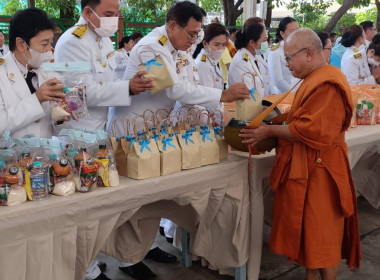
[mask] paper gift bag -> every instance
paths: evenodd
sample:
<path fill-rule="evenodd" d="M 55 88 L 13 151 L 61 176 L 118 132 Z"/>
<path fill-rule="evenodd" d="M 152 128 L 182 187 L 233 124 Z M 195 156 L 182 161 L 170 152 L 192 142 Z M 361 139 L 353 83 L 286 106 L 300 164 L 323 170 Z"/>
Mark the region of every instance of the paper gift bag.
<path fill-rule="evenodd" d="M 224 121 L 223 114 L 221 111 L 217 110 L 210 115 L 213 115 L 220 114 L 221 124 L 220 126 L 215 126 L 213 127 L 214 135 L 218 144 L 219 150 L 219 159 L 224 159 L 228 158 L 228 145 L 224 137 Z"/>
<path fill-rule="evenodd" d="M 127 163 L 127 159 L 128 155 L 133 143 L 136 142 L 136 136 L 132 134 L 128 134 L 131 132 L 128 128 L 130 124 L 130 118 L 124 116 L 123 121 L 124 133 L 127 135 L 123 137 L 118 137 L 116 138 L 117 142 L 117 147 L 115 153 L 115 157 L 117 172 L 118 170 L 119 175 L 124 176 L 128 176 Z"/>
<path fill-rule="evenodd" d="M 166 126 L 168 133 L 164 138 L 157 141 L 157 145 L 160 153 L 160 161 L 161 175 L 165 175 L 175 173 L 181 171 L 182 166 L 181 155 L 182 157 L 181 149 L 179 146 L 177 139 L 174 134 L 171 128 L 170 122 L 168 119 L 163 121 L 161 127 L 162 125 Z"/>
<path fill-rule="evenodd" d="M 144 179 L 156 177 L 160 176 L 160 153 L 157 146 L 156 142 L 152 139 L 141 139 L 138 141 L 133 143 L 128 155 L 127 161 L 128 177 L 135 179 Z"/>
<path fill-rule="evenodd" d="M 244 121 L 251 121 L 262 112 L 262 98 L 261 94 L 257 91 L 256 78 L 252 73 L 245 73 L 242 78 L 242 82 L 244 82 L 250 90 L 251 97 L 248 99 L 241 99 L 236 101 L 236 119 Z M 244 81 L 249 78 L 253 81 L 252 82 Z M 249 86 L 253 84 L 253 87 Z"/>
<path fill-rule="evenodd" d="M 151 93 L 154 94 L 165 89 L 174 85 L 174 83 L 170 73 L 168 70 L 166 65 L 164 61 L 160 55 L 159 55 L 154 58 L 139 65 L 140 70 L 144 70 L 148 72 L 148 74 L 144 76 L 147 78 L 152 78 L 153 80 L 154 89 L 151 90 Z"/>
<path fill-rule="evenodd" d="M 199 141 L 199 132 L 195 131 L 196 130 L 192 131 L 189 129 L 185 130 L 182 130 L 177 136 L 178 141 L 181 148 L 182 158 L 182 169 L 190 169 L 194 168 L 201 167 L 202 163 L 200 146 Z"/>
<path fill-rule="evenodd" d="M 214 134 L 213 128 L 209 125 L 201 125 L 201 129 L 198 135 L 199 139 L 201 154 L 201 162 L 202 166 L 212 164 L 219 163 L 219 147 Z"/>
<path fill-rule="evenodd" d="M 115 154 L 117 149 L 118 143 L 120 139 L 124 134 L 125 136 L 125 131 L 123 135 L 119 135 L 118 137 L 117 130 L 117 124 L 121 123 L 124 127 L 124 118 L 126 117 L 121 117 L 119 118 L 113 119 L 111 127 L 111 133 L 110 140 L 112 149 L 114 154 Z"/>

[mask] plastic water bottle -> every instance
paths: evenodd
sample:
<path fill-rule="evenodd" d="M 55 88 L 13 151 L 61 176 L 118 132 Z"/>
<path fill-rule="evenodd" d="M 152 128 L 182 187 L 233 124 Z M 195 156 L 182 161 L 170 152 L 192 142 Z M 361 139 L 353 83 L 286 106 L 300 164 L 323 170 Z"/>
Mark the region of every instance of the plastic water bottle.
<path fill-rule="evenodd" d="M 31 186 L 33 201 L 39 201 L 44 199 L 48 197 L 48 178 L 46 169 L 43 165 L 41 161 L 34 161 L 33 165 L 33 169 L 30 172 L 30 176 Z"/>

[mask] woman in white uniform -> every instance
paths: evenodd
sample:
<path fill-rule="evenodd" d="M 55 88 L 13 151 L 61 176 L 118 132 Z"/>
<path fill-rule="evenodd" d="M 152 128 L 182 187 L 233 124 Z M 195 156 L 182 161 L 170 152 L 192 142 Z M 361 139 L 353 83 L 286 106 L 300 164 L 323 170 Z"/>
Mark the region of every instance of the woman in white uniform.
<path fill-rule="evenodd" d="M 345 52 L 342 57 L 341 66 L 341 70 L 345 75 L 350 85 L 369 84 L 376 84 L 376 80 L 380 78 L 380 68 L 376 67 L 373 68 L 371 74 L 371 70 L 369 67 L 369 62 L 367 56 L 367 50 L 365 49 L 359 50 L 360 45 L 365 42 L 365 37 L 363 29 L 360 25 L 351 25 L 343 35 L 340 42 L 343 46 L 347 48 Z M 372 56 L 372 52 L 368 53 Z"/>
<path fill-rule="evenodd" d="M 228 32 L 224 26 L 218 23 L 211 23 L 206 27 L 205 32 L 203 43 L 203 48 L 200 53 L 197 57 L 195 61 L 198 71 L 199 75 L 199 79 L 200 85 L 211 87 L 224 90 L 225 86 L 224 82 L 222 69 L 221 65 L 220 58 L 226 47 L 228 39 Z"/>
<path fill-rule="evenodd" d="M 119 48 L 117 52 L 116 53 L 115 59 L 116 63 L 115 80 L 118 81 L 118 80 L 122 80 L 127 64 L 130 54 L 130 52 L 135 44 L 131 37 L 132 36 L 126 36 L 122 38 L 122 39 L 119 43 Z"/>
<path fill-rule="evenodd" d="M 244 82 L 251 91 L 254 99 L 261 100 L 264 95 L 264 81 L 258 66 L 256 55 L 259 50 L 266 46 L 267 40 L 267 33 L 263 25 L 258 23 L 252 23 L 247 26 L 244 31 L 240 30 L 237 32 L 236 37 L 235 45 L 238 51 L 235 55 L 230 66 L 228 82 L 230 85 L 244 81 Z"/>
<path fill-rule="evenodd" d="M 226 28 L 222 25 L 218 23 L 210 23 L 205 29 L 204 33 L 203 48 L 200 53 L 197 57 L 195 61 L 196 66 L 198 70 L 199 78 L 199 85 L 205 86 L 223 90 L 226 88 L 223 69 L 227 72 L 226 68 L 222 61 L 221 57 L 226 48 L 227 43 L 229 34 Z M 223 112 L 223 104 L 222 103 L 216 108 L 208 108 L 211 109 L 215 109 L 219 110 Z M 220 124 L 222 120 L 218 119 L 213 119 L 216 123 Z"/>
<path fill-rule="evenodd" d="M 59 101 L 66 96 L 61 90 L 65 87 L 62 82 L 56 79 L 51 79 L 44 82 L 43 78 L 39 69 L 42 63 L 50 61 L 53 57 L 51 50 L 54 35 L 53 32 L 55 26 L 44 11 L 34 8 L 30 8 L 17 12 L 11 19 L 9 33 L 9 44 L 10 52 L 0 59 L 0 134 L 7 130 L 10 131 L 13 138 L 18 138 L 28 134 L 33 134 L 38 137 L 51 137 L 52 133 L 52 126 L 50 120 L 50 114 L 49 101 Z"/>
<path fill-rule="evenodd" d="M 268 61 L 270 74 L 273 80 L 275 88 L 277 94 L 285 92 L 289 90 L 294 82 L 293 77 L 290 71 L 286 65 L 286 63 L 283 49 L 284 41 L 287 37 L 291 33 L 299 28 L 298 24 L 295 19 L 289 17 L 285 17 L 280 23 L 276 33 L 277 39 L 280 42 L 273 47 L 272 47 L 269 53 L 268 57 Z"/>

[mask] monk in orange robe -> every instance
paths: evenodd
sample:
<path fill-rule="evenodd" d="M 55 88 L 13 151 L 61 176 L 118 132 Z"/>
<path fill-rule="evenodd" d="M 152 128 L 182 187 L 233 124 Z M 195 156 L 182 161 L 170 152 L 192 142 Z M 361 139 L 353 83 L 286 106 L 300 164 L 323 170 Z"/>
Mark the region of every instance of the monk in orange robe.
<path fill-rule="evenodd" d="M 346 259 L 349 267 L 359 267 L 361 257 L 356 198 L 348 159 L 345 132 L 349 127 L 352 114 L 352 105 L 349 85 L 345 77 L 339 69 L 328 65 L 324 59 L 322 43 L 313 31 L 305 28 L 297 30 L 288 37 L 283 48 L 288 66 L 294 77 L 304 79 L 296 93 L 285 125 L 261 125 L 255 129 L 242 129 L 241 134 L 244 143 L 252 145 L 268 137 L 278 137 L 278 145 L 274 164 L 271 175 L 271 185 L 275 194 L 273 210 L 273 223 L 270 238 L 270 247 L 273 252 L 285 255 L 291 260 L 305 267 L 307 280 L 317 280 L 319 272 L 324 280 L 336 280 L 339 265 L 342 259 Z"/>

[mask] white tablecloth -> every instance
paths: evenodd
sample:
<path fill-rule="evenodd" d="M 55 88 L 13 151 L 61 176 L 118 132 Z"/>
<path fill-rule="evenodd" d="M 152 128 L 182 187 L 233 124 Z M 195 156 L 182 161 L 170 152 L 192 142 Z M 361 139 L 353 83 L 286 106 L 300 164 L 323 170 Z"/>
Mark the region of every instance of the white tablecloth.
<path fill-rule="evenodd" d="M 190 232 L 192 242 L 190 248 L 193 254 L 203 257 L 214 267 L 239 267 L 247 262 L 249 251 L 249 206 L 248 165 L 247 159 L 231 155 L 229 159 L 223 161 L 219 164 L 186 171 L 153 179 L 138 181 L 122 177 L 120 186 L 112 188 L 99 188 L 90 193 L 77 193 L 68 197 L 58 197 L 52 196 L 47 200 L 39 202 L 29 202 L 15 207 L 0 207 L 0 279 L 13 280 L 82 280 L 90 261 L 101 251 L 127 262 L 137 262 L 143 258 L 153 242 L 159 226 L 160 217 L 169 218 Z"/>
<path fill-rule="evenodd" d="M 267 222 L 271 220 L 272 204 L 272 200 L 271 191 L 269 183 L 269 178 L 274 160 L 275 152 L 273 152 L 256 156 L 252 156 L 252 175 L 250 179 L 250 224 L 250 251 L 247 267 L 247 278 L 250 280 L 258 280 L 260 269 L 262 247 L 264 218 Z M 357 174 L 363 174 L 364 171 L 362 165 L 368 166 L 368 161 L 373 162 L 376 155 L 380 150 L 380 125 L 372 126 L 359 126 L 350 130 L 346 134 L 346 139 L 351 167 L 354 171 L 353 173 L 358 192 L 365 197 L 373 197 L 375 188 L 368 184 L 368 180 L 369 176 L 360 176 Z M 380 181 L 376 181 L 380 176 L 379 175 L 371 182 L 377 185 L 376 195 L 380 200 Z M 248 153 L 233 151 L 232 154 L 237 155 L 248 158 Z M 360 171 L 355 172 L 355 167 L 360 160 L 366 163 L 360 165 Z M 380 163 L 378 165 L 380 172 Z M 265 217 L 264 214 L 264 207 L 265 209 Z M 363 177 L 367 180 L 365 182 Z M 376 172 L 372 170 L 372 173 Z"/>

